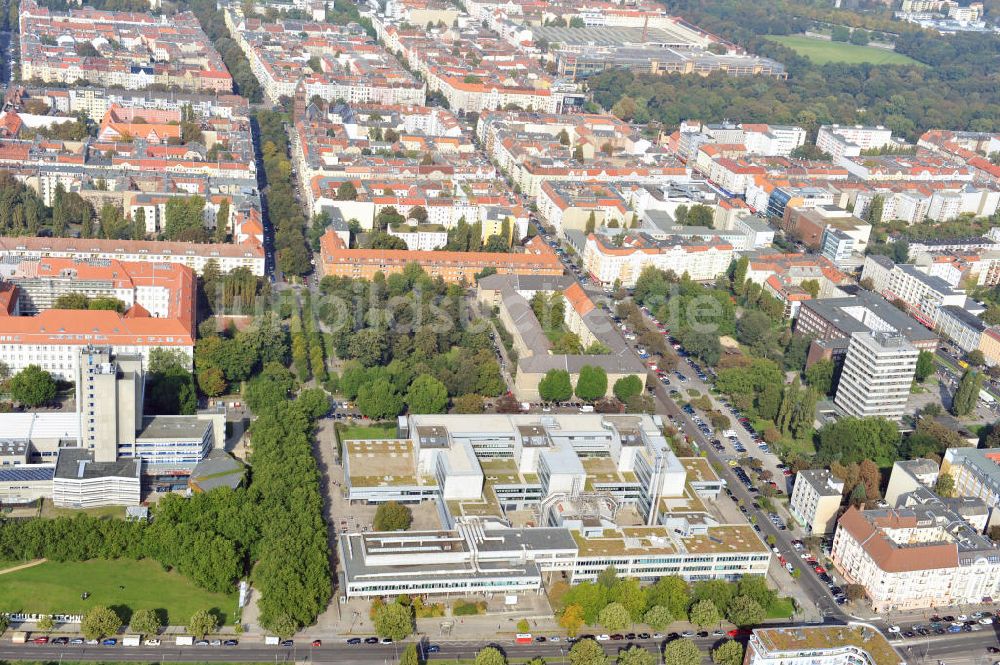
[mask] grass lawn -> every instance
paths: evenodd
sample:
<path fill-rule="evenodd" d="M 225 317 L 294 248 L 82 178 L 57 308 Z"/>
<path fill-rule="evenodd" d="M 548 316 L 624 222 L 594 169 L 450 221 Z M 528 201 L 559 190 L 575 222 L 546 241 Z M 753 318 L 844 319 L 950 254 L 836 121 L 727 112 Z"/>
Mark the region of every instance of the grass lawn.
<path fill-rule="evenodd" d="M 82 509 L 60 508 L 54 506 L 51 500 L 44 499 L 40 516 L 47 519 L 59 517 L 70 517 L 82 513 L 89 515 L 90 517 L 102 519 L 107 518 L 125 519 L 125 507 L 121 506 L 107 506 L 98 508 Z"/>
<path fill-rule="evenodd" d="M 397 438 L 397 433 L 395 424 L 387 424 L 377 423 L 369 426 L 353 425 L 345 425 L 338 423 L 336 426 L 336 430 L 341 441 L 360 439 L 393 439 Z"/>
<path fill-rule="evenodd" d="M 792 49 L 801 55 L 820 65 L 835 62 L 851 64 L 869 63 L 879 65 L 921 65 L 921 63 L 905 55 L 884 49 L 865 46 L 859 46 L 843 42 L 834 42 L 801 35 L 768 35 L 766 38 Z"/>
<path fill-rule="evenodd" d="M 769 619 L 779 619 L 790 618 L 793 616 L 795 608 L 793 599 L 786 597 L 779 597 L 768 609 L 766 617 Z"/>
<path fill-rule="evenodd" d="M 176 572 L 165 572 L 160 564 L 151 560 L 95 560 L 81 562 L 48 562 L 0 577 L 0 610 L 11 611 L 82 613 L 95 605 L 106 605 L 116 609 L 123 618 L 129 617 L 134 610 L 147 608 L 159 610 L 170 624 L 184 625 L 196 610 L 214 608 L 228 624 L 237 601 L 236 596 L 208 592 L 197 587 L 189 580 Z M 91 594 L 87 601 L 80 598 L 84 590 Z"/>

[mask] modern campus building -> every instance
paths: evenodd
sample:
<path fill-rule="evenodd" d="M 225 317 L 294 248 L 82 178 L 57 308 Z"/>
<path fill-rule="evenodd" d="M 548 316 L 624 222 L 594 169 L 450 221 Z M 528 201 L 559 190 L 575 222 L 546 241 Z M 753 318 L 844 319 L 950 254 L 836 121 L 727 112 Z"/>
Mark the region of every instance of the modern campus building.
<path fill-rule="evenodd" d="M 441 530 L 399 533 L 357 533 L 340 535 L 339 550 L 348 598 L 415 593 L 433 594 L 540 590 L 549 574 L 564 574 L 571 583 L 593 579 L 610 564 L 622 574 L 650 582 L 664 575 L 680 575 L 689 579 L 735 579 L 744 574 L 765 574 L 771 552 L 747 523 L 723 524 L 705 505 L 720 493 L 723 483 L 702 458 L 679 459 L 673 454 L 656 418 L 648 415 L 536 415 L 414 415 L 401 418 L 397 439 L 343 441 L 346 494 L 351 501 L 373 502 L 434 500 L 441 520 Z"/>
<path fill-rule="evenodd" d="M 808 535 L 832 534 L 835 530 L 836 520 L 842 500 L 845 482 L 836 478 L 826 469 L 802 470 L 797 473 L 789 507 L 791 513 L 805 528 Z"/>
<path fill-rule="evenodd" d="M 212 450 L 225 447 L 225 414 L 221 411 L 208 411 L 189 416 L 146 416 L 143 411 L 145 373 L 141 356 L 114 354 L 107 348 L 86 347 L 80 350 L 76 377 L 76 412 L 0 413 L 0 501 L 16 504 L 50 496 L 56 505 L 79 508 L 101 505 L 138 505 L 142 482 L 152 490 L 184 486 L 193 469 Z"/>
<path fill-rule="evenodd" d="M 884 636 L 872 628 L 860 626 L 798 626 L 794 627 L 754 629 L 749 640 L 743 665 L 906 665 L 903 660 Z"/>
<path fill-rule="evenodd" d="M 897 422 L 905 412 L 916 367 L 919 350 L 898 333 L 886 331 L 857 333 L 851 336 L 835 398 L 835 404 L 847 414 L 858 417 L 884 417 Z"/>

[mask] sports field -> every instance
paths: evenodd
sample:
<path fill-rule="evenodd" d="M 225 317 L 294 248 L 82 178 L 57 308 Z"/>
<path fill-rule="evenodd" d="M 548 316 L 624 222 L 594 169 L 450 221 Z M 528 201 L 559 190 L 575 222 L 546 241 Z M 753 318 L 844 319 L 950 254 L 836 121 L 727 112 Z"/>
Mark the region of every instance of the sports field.
<path fill-rule="evenodd" d="M 858 64 L 865 63 L 895 65 L 920 65 L 921 63 L 905 55 L 884 49 L 865 46 L 859 46 L 842 42 L 834 42 L 802 35 L 768 35 L 766 38 L 788 47 L 817 64 L 837 63 Z"/>
<path fill-rule="evenodd" d="M 172 625 L 184 625 L 196 610 L 214 610 L 229 624 L 236 606 L 236 596 L 208 592 L 195 586 L 190 580 L 175 572 L 165 572 L 159 563 L 149 560 L 122 560 L 93 560 L 82 562 L 49 562 L 0 576 L 0 611 L 21 611 L 45 613 L 82 613 L 95 605 L 110 606 L 126 619 L 136 610 L 149 608 L 158 611 Z M 90 592 L 87 601 L 81 598 L 82 592 Z"/>

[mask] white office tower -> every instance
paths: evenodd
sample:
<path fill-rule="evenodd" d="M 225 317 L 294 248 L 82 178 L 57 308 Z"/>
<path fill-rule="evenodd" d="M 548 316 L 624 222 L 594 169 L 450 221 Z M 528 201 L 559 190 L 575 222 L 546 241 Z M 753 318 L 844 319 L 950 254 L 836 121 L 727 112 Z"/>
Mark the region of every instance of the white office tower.
<path fill-rule="evenodd" d="M 919 352 L 908 340 L 897 332 L 878 331 L 852 334 L 835 399 L 835 404 L 849 415 L 860 417 L 884 417 L 898 422 L 905 411 Z"/>

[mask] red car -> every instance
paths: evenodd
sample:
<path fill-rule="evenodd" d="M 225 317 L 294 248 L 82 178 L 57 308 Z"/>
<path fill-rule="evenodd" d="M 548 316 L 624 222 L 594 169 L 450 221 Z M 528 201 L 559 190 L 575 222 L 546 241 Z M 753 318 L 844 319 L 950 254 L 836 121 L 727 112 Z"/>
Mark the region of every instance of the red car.
<path fill-rule="evenodd" d="M 826 573 L 826 569 L 819 565 L 818 565 L 814 567 L 814 571 L 818 574 L 822 574 Z"/>
<path fill-rule="evenodd" d="M 48 643 L 50 638 L 43 636 L 32 639 L 35 644 L 43 645 Z"/>
<path fill-rule="evenodd" d="M 322 645 L 322 641 L 318 639 L 312 641 L 311 644 L 312 647 L 321 647 Z"/>

